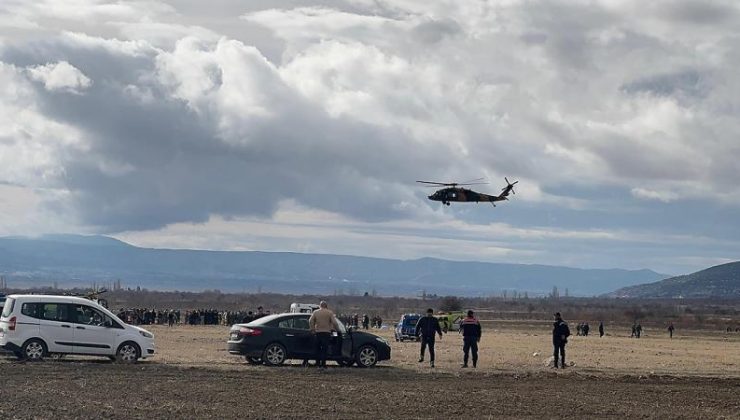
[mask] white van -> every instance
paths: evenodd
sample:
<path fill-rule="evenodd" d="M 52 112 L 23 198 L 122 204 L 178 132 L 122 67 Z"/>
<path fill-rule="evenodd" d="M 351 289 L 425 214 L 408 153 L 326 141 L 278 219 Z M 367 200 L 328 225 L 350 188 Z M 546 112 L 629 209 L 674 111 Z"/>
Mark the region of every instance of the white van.
<path fill-rule="evenodd" d="M 140 358 L 151 357 L 155 353 L 154 338 L 152 333 L 141 328 L 123 323 L 112 313 L 97 303 L 81 297 L 41 295 L 9 295 L 6 300 L 0 319 L 0 347 L 12 352 L 18 357 L 27 360 L 38 360 L 53 354 L 72 354 L 105 356 L 124 363 L 134 363 Z"/>
<path fill-rule="evenodd" d="M 290 313 L 312 313 L 320 308 L 320 306 L 316 304 L 293 303 L 290 306 Z"/>

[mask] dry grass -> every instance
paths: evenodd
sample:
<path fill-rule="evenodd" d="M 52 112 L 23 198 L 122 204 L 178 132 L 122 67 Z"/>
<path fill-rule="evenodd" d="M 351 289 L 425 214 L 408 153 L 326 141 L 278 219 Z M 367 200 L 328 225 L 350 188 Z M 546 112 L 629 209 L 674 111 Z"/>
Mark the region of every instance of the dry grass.
<path fill-rule="evenodd" d="M 626 326 L 610 332 L 603 338 L 593 335 L 586 337 L 572 336 L 567 347 L 567 360 L 575 364 L 569 372 L 597 375 L 651 375 L 730 377 L 740 377 L 740 334 L 697 331 L 676 334 L 673 339 L 669 339 L 667 333 L 648 331 L 639 339 L 615 335 L 628 330 Z M 540 324 L 503 322 L 497 325 L 495 321 L 487 324 L 480 346 L 479 371 L 494 372 L 536 372 L 550 370 L 544 364 L 552 353 L 551 338 L 546 320 Z M 164 364 L 234 368 L 245 365 L 241 359 L 226 352 L 227 327 L 205 326 L 178 326 L 173 328 L 153 326 L 149 328 L 155 333 L 158 355 L 150 361 Z M 406 369 L 417 370 L 429 369 L 427 365 L 417 363 L 420 344 L 413 342 L 395 343 L 391 330 L 369 330 L 391 341 L 393 359 L 382 364 Z M 455 333 L 450 333 L 437 342 L 437 371 L 458 371 L 462 360 L 461 337 Z"/>

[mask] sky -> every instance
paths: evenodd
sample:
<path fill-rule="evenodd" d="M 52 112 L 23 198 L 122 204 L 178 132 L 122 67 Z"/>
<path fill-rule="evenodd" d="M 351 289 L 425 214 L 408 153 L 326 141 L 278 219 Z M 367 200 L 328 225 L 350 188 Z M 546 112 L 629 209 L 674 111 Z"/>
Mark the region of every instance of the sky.
<path fill-rule="evenodd" d="M 536 0 L 467 1 L 361 0 L 181 0 L 177 1 L 3 0 L 0 4 L 0 235 L 39 235 L 49 233 L 106 234 L 145 247 L 328 253 L 407 259 L 424 257 L 595 268 L 652 269 L 665 274 L 681 274 L 740 259 L 740 77 L 740 4 L 734 1 Z M 508 178 L 519 182 L 511 199 L 496 206 L 463 202 L 445 206 L 425 198 L 435 190 L 414 181 L 458 182 L 483 177 L 489 184 L 474 186 L 478 192 L 498 194 Z"/>

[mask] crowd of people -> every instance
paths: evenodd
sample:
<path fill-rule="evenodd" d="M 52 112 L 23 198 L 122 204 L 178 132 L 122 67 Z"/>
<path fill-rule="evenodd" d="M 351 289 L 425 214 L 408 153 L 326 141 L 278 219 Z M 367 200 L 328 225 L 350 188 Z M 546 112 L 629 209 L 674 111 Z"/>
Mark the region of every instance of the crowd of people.
<path fill-rule="evenodd" d="M 231 311 L 211 309 L 194 309 L 190 310 L 172 309 L 127 308 L 121 308 L 117 313 L 118 318 L 127 323 L 133 325 L 166 325 L 170 326 L 179 325 L 231 325 L 237 323 L 246 323 L 270 314 L 269 310 L 265 311 L 261 305 L 254 311 L 249 310 Z"/>
<path fill-rule="evenodd" d="M 374 315 L 370 316 L 366 314 L 360 315 L 356 313 L 352 314 L 342 314 L 335 316 L 346 326 L 351 326 L 355 328 L 360 328 L 361 325 L 364 330 L 371 328 L 381 328 L 383 323 L 382 317 L 378 315 Z"/>

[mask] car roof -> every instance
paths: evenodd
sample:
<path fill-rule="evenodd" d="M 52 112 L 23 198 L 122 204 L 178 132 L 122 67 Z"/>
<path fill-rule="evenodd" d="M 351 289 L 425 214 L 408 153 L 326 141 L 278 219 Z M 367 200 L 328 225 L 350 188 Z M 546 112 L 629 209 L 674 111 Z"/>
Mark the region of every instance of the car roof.
<path fill-rule="evenodd" d="M 32 294 L 15 294 L 13 295 L 6 296 L 6 298 L 11 298 L 17 300 L 32 302 L 38 302 L 45 301 L 50 302 L 69 303 L 73 303 L 96 304 L 95 302 L 85 298 L 76 296 L 56 295 Z"/>

